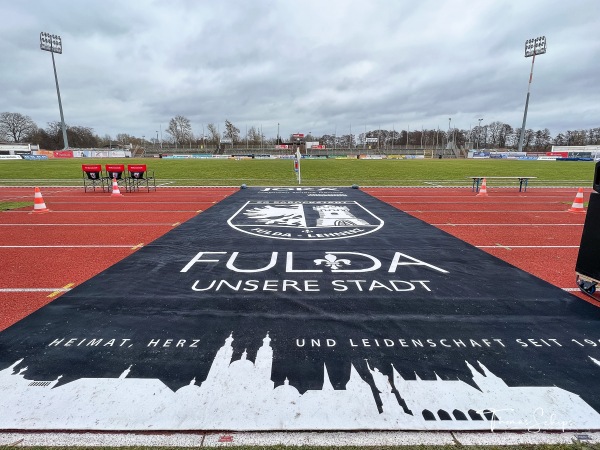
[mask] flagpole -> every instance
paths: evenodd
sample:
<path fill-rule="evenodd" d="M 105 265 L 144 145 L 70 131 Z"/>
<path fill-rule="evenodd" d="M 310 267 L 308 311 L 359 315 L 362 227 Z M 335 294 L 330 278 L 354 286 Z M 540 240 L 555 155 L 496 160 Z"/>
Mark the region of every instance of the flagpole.
<path fill-rule="evenodd" d="M 297 173 L 298 183 L 300 186 L 301 182 L 301 166 L 300 162 L 301 158 L 301 154 L 299 148 L 297 148 L 296 154 L 297 168 Z"/>

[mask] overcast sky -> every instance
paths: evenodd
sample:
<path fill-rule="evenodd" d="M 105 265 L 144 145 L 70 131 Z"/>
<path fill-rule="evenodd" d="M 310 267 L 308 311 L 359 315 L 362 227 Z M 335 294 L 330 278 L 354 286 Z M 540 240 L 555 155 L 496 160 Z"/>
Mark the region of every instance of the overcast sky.
<path fill-rule="evenodd" d="M 39 50 L 40 31 L 61 35 L 64 53 L 55 57 L 66 124 L 90 127 L 100 136 L 124 133 L 150 139 L 177 114 L 189 118 L 196 136 L 211 122 L 221 127 L 227 118 L 245 134 L 246 127 L 261 127 L 266 137 L 276 137 L 279 122 L 282 137 L 294 132 L 318 134 L 356 134 L 373 129 L 448 129 L 449 123 L 461 129 L 498 121 L 521 127 L 532 58 L 524 58 L 525 40 L 546 35 L 547 53 L 536 58 L 526 127 L 550 130 L 553 136 L 562 131 L 600 127 L 600 0 L 453 0 L 299 0 L 145 1 L 101 0 L 0 0 L 0 76 L 1 82 L 0 111 L 16 112 L 30 116 L 40 127 L 60 119 L 50 53 Z"/>

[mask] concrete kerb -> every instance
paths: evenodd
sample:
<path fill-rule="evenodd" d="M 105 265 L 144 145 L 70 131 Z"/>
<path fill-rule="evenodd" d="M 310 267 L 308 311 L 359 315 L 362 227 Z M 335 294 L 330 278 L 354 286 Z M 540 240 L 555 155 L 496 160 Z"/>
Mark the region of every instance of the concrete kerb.
<path fill-rule="evenodd" d="M 0 446 L 17 447 L 45 446 L 49 447 L 62 446 L 100 446 L 123 447 L 129 446 L 166 447 L 216 447 L 239 446 L 333 446 L 337 447 L 350 446 L 368 447 L 436 445 L 461 446 L 536 445 L 584 443 L 589 444 L 596 444 L 600 442 L 600 432 L 577 432 L 553 433 L 532 431 L 528 432 L 433 432 L 361 431 L 355 432 L 185 432 L 118 433 L 114 432 L 0 432 Z"/>

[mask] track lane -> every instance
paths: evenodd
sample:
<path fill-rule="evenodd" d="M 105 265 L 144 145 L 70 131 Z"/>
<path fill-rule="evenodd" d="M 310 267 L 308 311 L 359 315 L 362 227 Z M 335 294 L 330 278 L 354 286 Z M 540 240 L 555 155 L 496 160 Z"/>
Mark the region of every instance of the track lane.
<path fill-rule="evenodd" d="M 428 223 L 450 223 L 457 224 L 466 222 L 465 217 L 475 214 L 485 214 L 486 222 L 500 225 L 527 224 L 525 225 L 548 224 L 570 224 L 583 225 L 584 219 L 584 215 L 571 213 L 566 211 L 557 211 L 553 212 L 543 211 L 413 211 L 407 210 L 408 213 Z"/>
<path fill-rule="evenodd" d="M 128 256 L 140 247 L 130 243 L 125 247 L 89 247 L 85 248 L 61 247 L 38 247 L 34 246 L 15 248 L 0 247 L 0 258 L 3 262 L 1 291 L 11 288 L 40 288 L 62 286 L 71 283 L 80 284 Z"/>
<path fill-rule="evenodd" d="M 2 220 L 0 224 L 0 231 L 4 232 L 5 227 L 10 225 L 21 226 L 58 226 L 72 224 L 88 225 L 93 224 L 101 225 L 124 224 L 162 223 L 169 224 L 180 223 L 190 219 L 203 210 L 169 211 L 154 211 L 101 210 L 97 211 L 53 211 L 50 220 L 37 214 L 32 217 L 27 213 L 8 211 L 3 213 Z M 3 238 L 0 234 L 0 244 Z"/>

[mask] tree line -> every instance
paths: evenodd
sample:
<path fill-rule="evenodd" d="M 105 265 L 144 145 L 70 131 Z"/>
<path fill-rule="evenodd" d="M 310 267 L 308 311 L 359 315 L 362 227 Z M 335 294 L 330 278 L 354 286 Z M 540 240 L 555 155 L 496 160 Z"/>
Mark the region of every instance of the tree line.
<path fill-rule="evenodd" d="M 434 129 L 408 130 L 369 130 L 362 133 L 337 135 L 326 134 L 319 136 L 308 134 L 304 137 L 304 141 L 317 142 L 327 148 L 345 148 L 366 147 L 383 149 L 403 147 L 436 148 L 517 149 L 521 129 L 498 121 L 487 124 L 476 126 L 468 130 L 456 128 L 445 130 Z M 285 137 L 265 137 L 261 127 L 252 126 L 246 127 L 244 133 L 229 120 L 225 120 L 223 132 L 218 124 L 210 123 L 202 127 L 202 131 L 193 132 L 191 121 L 184 116 L 178 115 L 170 119 L 164 138 L 159 141 L 158 137 L 138 137 L 125 133 L 120 133 L 113 137 L 109 135 L 98 136 L 92 128 L 80 126 L 66 126 L 67 138 L 71 148 L 95 148 L 131 145 L 139 147 L 158 147 L 162 144 L 170 147 L 183 148 L 216 148 L 224 143 L 235 145 L 270 146 L 293 141 L 293 136 Z M 3 112 L 0 116 L 0 142 L 38 144 L 42 149 L 54 150 L 64 148 L 63 136 L 60 122 L 49 122 L 45 128 L 40 128 L 30 117 L 19 113 Z M 571 130 L 552 136 L 548 129 L 538 130 L 526 129 L 524 134 L 523 149 L 527 151 L 548 151 L 552 145 L 600 145 L 600 127 L 583 130 Z"/>

